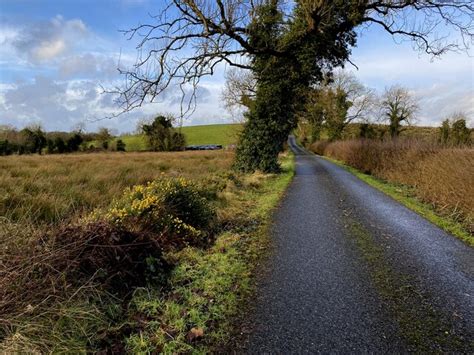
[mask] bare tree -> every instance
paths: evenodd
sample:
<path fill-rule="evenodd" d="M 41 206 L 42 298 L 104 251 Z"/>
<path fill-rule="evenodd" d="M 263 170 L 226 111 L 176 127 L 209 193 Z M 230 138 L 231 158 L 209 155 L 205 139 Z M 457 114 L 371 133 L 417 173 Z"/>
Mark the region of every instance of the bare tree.
<path fill-rule="evenodd" d="M 268 0 L 166 0 L 149 23 L 140 25 L 123 32 L 131 39 L 138 39 L 137 49 L 138 55 L 135 65 L 129 69 L 118 69 L 125 77 L 125 86 L 117 88 L 114 92 L 120 95 L 118 101 L 126 112 L 142 105 L 145 101 L 153 101 L 169 87 L 176 85 L 180 88 L 186 101 L 186 111 L 191 110 L 196 98 L 195 91 L 185 97 L 186 87 L 195 89 L 203 77 L 213 75 L 218 65 L 222 63 L 243 69 L 252 69 L 249 58 L 263 53 L 280 56 L 291 50 L 291 45 L 286 49 L 258 46 L 250 42 L 248 36 L 248 28 L 255 19 L 257 7 Z M 397 39 L 412 41 L 416 48 L 429 54 L 436 56 L 450 50 L 467 50 L 472 43 L 474 32 L 474 4 L 469 0 L 447 1 L 419 0 L 374 0 L 357 4 L 363 8 L 362 26 L 379 25 Z M 312 18 L 312 27 L 307 28 L 306 35 L 320 30 L 317 19 L 325 12 L 331 12 L 331 1 L 301 0 L 307 17 Z M 448 24 L 460 34 L 460 40 L 457 42 L 446 36 L 436 36 L 437 30 Z M 285 1 L 278 1 L 284 15 L 281 27 L 289 26 L 292 16 L 292 7 L 287 5 Z"/>
<path fill-rule="evenodd" d="M 408 126 L 412 125 L 414 122 L 416 114 L 419 108 L 416 98 L 405 88 L 395 85 L 385 90 L 380 103 L 383 115 L 383 120 L 389 124 L 389 130 L 391 137 L 396 137 Z"/>
<path fill-rule="evenodd" d="M 222 94 L 222 98 L 227 109 L 230 110 L 241 107 L 250 108 L 256 95 L 256 80 L 251 71 L 236 68 L 232 68 L 227 71 L 225 76 L 226 82 Z"/>
<path fill-rule="evenodd" d="M 346 72 L 341 70 L 336 72 L 330 79 L 318 87 L 310 91 L 308 96 L 303 115 L 311 127 L 311 140 L 314 141 L 319 139 L 323 125 L 327 129 L 330 140 L 340 139 L 344 130 L 350 123 L 357 122 L 369 122 L 374 110 L 376 100 L 373 90 L 364 86 L 351 72 Z"/>
<path fill-rule="evenodd" d="M 340 90 L 346 93 L 346 98 L 350 103 L 350 107 L 345 118 L 345 126 L 350 123 L 357 121 L 367 122 L 371 119 L 376 101 L 374 90 L 363 85 L 352 72 L 341 71 L 335 73 L 333 82 L 327 85 L 334 90 Z"/>

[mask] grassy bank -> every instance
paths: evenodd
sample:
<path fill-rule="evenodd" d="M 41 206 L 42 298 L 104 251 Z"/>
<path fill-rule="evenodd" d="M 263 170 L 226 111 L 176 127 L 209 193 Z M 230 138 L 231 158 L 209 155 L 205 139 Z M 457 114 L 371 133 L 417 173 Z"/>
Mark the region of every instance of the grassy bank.
<path fill-rule="evenodd" d="M 362 180 L 384 192 L 446 231 L 458 237 L 470 245 L 474 245 L 472 212 L 474 203 L 473 199 L 474 193 L 471 181 L 474 174 L 472 170 L 474 163 L 474 150 L 468 148 L 462 149 L 445 149 L 423 143 L 415 142 L 342 141 L 332 143 L 322 142 L 313 144 L 310 149 L 320 155 L 324 155 L 345 168 Z"/>
<path fill-rule="evenodd" d="M 255 265 L 267 242 L 266 229 L 271 212 L 294 174 L 292 156 L 281 156 L 285 173 L 278 175 L 240 175 L 229 171 L 233 153 L 219 152 L 176 153 L 129 153 L 35 157 L 9 157 L 2 160 L 2 189 L 8 192 L 8 199 L 0 201 L 2 209 L 10 216 L 0 220 L 0 314 L 0 352 L 84 352 L 89 351 L 128 352 L 207 352 L 218 348 L 230 338 L 232 331 L 232 320 L 251 291 L 251 278 Z M 63 198 L 61 213 L 51 220 L 43 210 L 49 210 L 59 198 Z M 155 185 L 140 185 L 122 195 L 121 189 L 155 179 Z M 205 216 L 201 207 L 184 212 L 183 207 L 207 205 Z M 15 213 L 5 206 L 5 201 L 15 201 Z M 42 206 L 38 203 L 50 195 L 52 200 Z M 189 220 L 189 213 L 198 216 L 200 222 L 194 217 Z M 80 204 L 91 194 L 87 204 Z"/>

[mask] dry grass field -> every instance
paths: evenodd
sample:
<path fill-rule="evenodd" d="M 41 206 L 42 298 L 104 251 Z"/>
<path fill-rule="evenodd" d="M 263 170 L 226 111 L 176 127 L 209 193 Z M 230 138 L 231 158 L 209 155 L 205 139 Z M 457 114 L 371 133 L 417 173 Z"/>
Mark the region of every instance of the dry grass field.
<path fill-rule="evenodd" d="M 115 198 L 121 195 L 124 189 L 133 185 L 145 183 L 163 175 L 168 176 L 183 176 L 189 178 L 199 178 L 228 170 L 232 161 L 233 153 L 224 151 L 207 151 L 203 152 L 147 153 L 107 153 L 50 155 L 42 156 L 34 155 L 0 157 L 0 215 L 14 222 L 27 222 L 37 224 L 64 222 L 82 213 L 106 206 Z"/>

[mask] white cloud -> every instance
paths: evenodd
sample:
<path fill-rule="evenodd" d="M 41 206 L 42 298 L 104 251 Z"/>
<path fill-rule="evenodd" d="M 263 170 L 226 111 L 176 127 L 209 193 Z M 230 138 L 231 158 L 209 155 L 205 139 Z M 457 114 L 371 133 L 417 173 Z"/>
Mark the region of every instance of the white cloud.
<path fill-rule="evenodd" d="M 87 38 L 90 33 L 85 24 L 79 19 L 66 20 L 59 15 L 46 22 L 39 22 L 33 23 L 28 26 L 15 28 L 4 26 L 0 29 L 0 42 L 8 47 L 11 52 L 10 54 L 20 58 L 25 58 L 32 64 L 37 64 L 54 60 L 60 57 L 71 53 L 81 42 Z"/>
<path fill-rule="evenodd" d="M 377 89 L 379 93 L 391 85 L 398 84 L 411 89 L 420 100 L 420 111 L 418 115 L 418 124 L 423 125 L 437 126 L 448 116 L 455 112 L 461 111 L 466 113 L 472 125 L 474 121 L 474 59 L 463 53 L 448 53 L 439 58 L 432 59 L 425 55 L 419 55 L 408 45 L 399 45 L 387 43 L 383 46 L 363 46 L 354 50 L 353 60 L 360 69 L 355 71 L 356 76 L 366 85 Z"/>
<path fill-rule="evenodd" d="M 23 127 L 32 123 L 41 123 L 46 130 L 70 130 L 80 122 L 84 122 L 90 131 L 102 126 L 115 129 L 120 132 L 130 132 L 135 129 L 140 119 L 152 117 L 159 113 L 170 113 L 180 116 L 180 103 L 178 91 L 169 92 L 165 99 L 157 103 L 147 104 L 140 108 L 131 112 L 112 119 L 104 119 L 120 112 L 114 101 L 114 96 L 110 94 L 103 94 L 99 81 L 90 79 L 82 80 L 55 80 L 45 77 L 36 77 L 33 81 L 0 86 L 0 115 L 3 124 L 9 124 L 19 127 Z M 206 83 L 198 91 L 198 105 L 197 109 L 191 118 L 184 121 L 184 125 L 223 122 L 228 122 L 228 116 L 224 109 L 219 106 L 220 84 Z"/>
<path fill-rule="evenodd" d="M 133 131 L 139 119 L 153 116 L 161 112 L 169 112 L 178 116 L 180 112 L 181 92 L 176 88 L 171 89 L 155 103 L 146 105 L 132 112 L 110 120 L 97 120 L 119 112 L 111 95 L 103 95 L 101 87 L 111 88 L 118 84 L 117 66 L 129 66 L 137 60 L 135 50 L 119 53 L 118 43 L 98 36 L 80 19 L 66 19 L 59 15 L 46 22 L 34 23 L 22 27 L 0 24 L 0 78 L 8 71 L 10 78 L 0 80 L 0 120 L 21 127 L 32 122 L 41 122 L 46 130 L 69 130 L 78 123 L 86 121 L 88 129 L 94 129 L 100 126 L 115 128 L 121 132 Z M 437 125 L 448 115 L 456 111 L 465 111 L 473 122 L 474 116 L 474 63 L 472 58 L 451 54 L 431 63 L 428 57 L 420 57 L 408 46 L 389 46 L 355 49 L 353 59 L 360 68 L 355 74 L 367 85 L 375 88 L 380 92 L 387 86 L 398 83 L 409 88 L 419 97 L 422 109 L 419 115 L 419 124 Z M 232 121 L 231 116 L 222 106 L 221 95 L 224 79 L 222 65 L 214 77 L 202 81 L 199 92 L 197 109 L 191 117 L 184 121 L 184 125 L 224 122 Z M 148 0 L 122 0 L 121 5 L 135 5 Z M 23 82 L 15 81 L 16 77 L 23 77 Z"/>
<path fill-rule="evenodd" d="M 442 84 L 435 84 L 430 87 L 424 88 L 416 91 L 415 94 L 420 100 L 421 111 L 419 114 L 419 124 L 426 125 L 430 125 L 434 124 L 439 125 L 441 121 L 457 112 L 463 112 L 468 118 L 468 125 L 472 127 L 474 124 L 474 92 L 461 86 L 456 86 L 455 83 L 444 83 Z"/>
<path fill-rule="evenodd" d="M 54 40 L 41 42 L 38 47 L 34 48 L 32 52 L 34 57 L 41 61 L 53 59 L 64 52 L 66 48 L 66 45 L 63 39 L 56 39 Z"/>
<path fill-rule="evenodd" d="M 118 73 L 117 68 L 118 64 L 114 59 L 109 56 L 99 53 L 85 53 L 83 54 L 75 55 L 64 58 L 62 60 L 58 65 L 59 76 L 63 79 L 68 78 L 92 78 L 97 79 L 117 77 Z"/>

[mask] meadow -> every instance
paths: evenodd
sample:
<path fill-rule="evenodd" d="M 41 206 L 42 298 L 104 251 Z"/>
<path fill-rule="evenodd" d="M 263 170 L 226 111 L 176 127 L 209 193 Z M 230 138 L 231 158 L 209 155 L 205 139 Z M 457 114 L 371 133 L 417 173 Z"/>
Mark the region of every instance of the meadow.
<path fill-rule="evenodd" d="M 0 330 L 0 353 L 98 352 L 169 353 L 208 352 L 226 343 L 232 335 L 232 322 L 252 290 L 251 276 L 268 241 L 267 229 L 271 212 L 291 179 L 293 171 L 291 155 L 282 155 L 283 174 L 276 175 L 256 173 L 249 175 L 237 174 L 230 169 L 235 152 L 226 150 L 161 153 L 141 152 L 108 152 L 85 154 L 9 156 L 0 158 Z"/>
<path fill-rule="evenodd" d="M 185 135 L 187 145 L 199 145 L 214 144 L 221 145 L 225 147 L 237 143 L 239 134 L 242 128 L 242 124 L 215 124 L 213 125 L 187 126 L 176 129 Z M 147 150 L 146 137 L 141 134 L 132 134 L 130 135 L 125 135 L 115 138 L 111 144 L 113 144 L 116 140 L 120 139 L 126 144 L 126 151 L 143 151 Z M 92 145 L 98 146 L 98 142 L 91 142 Z"/>
<path fill-rule="evenodd" d="M 121 195 L 125 188 L 150 181 L 163 176 L 180 176 L 198 178 L 227 171 L 231 164 L 233 153 L 226 151 L 219 152 L 207 151 L 203 152 L 156 153 L 146 152 L 136 153 L 103 152 L 90 154 L 40 155 L 9 156 L 0 158 L 0 215 L 14 222 L 43 223 L 57 223 L 90 211 L 95 208 L 105 207 L 115 198 Z"/>

